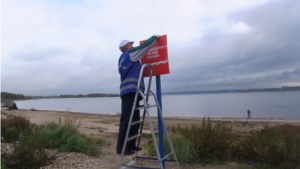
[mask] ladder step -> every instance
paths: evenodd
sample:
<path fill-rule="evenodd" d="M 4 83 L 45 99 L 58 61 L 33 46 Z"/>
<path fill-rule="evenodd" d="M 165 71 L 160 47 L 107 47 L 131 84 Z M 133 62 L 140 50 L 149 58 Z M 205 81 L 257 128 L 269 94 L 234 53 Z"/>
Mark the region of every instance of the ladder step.
<path fill-rule="evenodd" d="M 145 120 L 139 120 L 141 121 L 136 121 L 131 123 L 131 126 L 137 124 L 141 123 Z"/>
<path fill-rule="evenodd" d="M 161 161 L 165 160 L 167 157 L 174 153 L 173 150 L 172 152 L 164 157 Z"/>
<path fill-rule="evenodd" d="M 131 168 L 144 169 L 159 169 L 161 168 L 156 168 L 142 167 L 135 166 L 125 165 L 121 165 L 124 167 L 121 169 L 126 168 Z"/>
<path fill-rule="evenodd" d="M 139 134 L 128 138 L 128 141 L 132 140 L 138 137 L 141 137 L 142 135 L 143 134 Z"/>
<path fill-rule="evenodd" d="M 146 107 L 144 105 L 140 105 L 138 108 L 137 106 L 135 110 L 145 109 Z M 148 105 L 148 107 L 146 108 L 157 107 L 157 105 Z"/>
<path fill-rule="evenodd" d="M 150 105 L 149 108 L 153 107 L 157 107 L 157 105 Z"/>
<path fill-rule="evenodd" d="M 152 160 L 159 161 L 159 159 L 157 158 L 147 157 L 137 156 L 134 158 L 139 159 L 143 159 Z M 169 162 L 178 162 L 176 160 L 166 159 L 164 159 L 164 161 Z"/>
<path fill-rule="evenodd" d="M 122 164 L 123 167 L 119 168 L 122 169 L 126 169 L 127 167 L 125 166 L 131 166 L 137 162 L 136 160 L 134 160 L 130 161 L 130 162 L 126 164 Z"/>

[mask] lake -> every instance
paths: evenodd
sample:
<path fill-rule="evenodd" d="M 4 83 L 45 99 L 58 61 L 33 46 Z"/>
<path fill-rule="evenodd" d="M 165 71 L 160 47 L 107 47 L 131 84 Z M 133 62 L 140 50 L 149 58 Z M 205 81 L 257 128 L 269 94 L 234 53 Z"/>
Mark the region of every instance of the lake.
<path fill-rule="evenodd" d="M 286 119 L 300 119 L 300 91 L 289 91 L 285 92 L 260 92 L 238 93 L 224 93 L 202 94 L 198 94 L 162 95 L 162 103 L 163 115 L 166 117 L 201 117 L 208 116 L 214 118 L 224 117 L 237 118 L 243 118 L 247 117 L 247 110 L 250 109 L 252 118 L 263 118 Z M 106 114 L 116 114 L 121 112 L 121 99 L 118 97 L 104 97 L 100 98 L 66 98 L 46 99 L 15 101 L 19 109 L 29 109 L 33 108 L 39 110 L 53 110 L 77 112 L 97 113 Z M 156 116 L 156 109 L 152 108 L 150 111 L 152 116 Z M 154 99 L 150 97 L 149 104 L 155 104 Z"/>

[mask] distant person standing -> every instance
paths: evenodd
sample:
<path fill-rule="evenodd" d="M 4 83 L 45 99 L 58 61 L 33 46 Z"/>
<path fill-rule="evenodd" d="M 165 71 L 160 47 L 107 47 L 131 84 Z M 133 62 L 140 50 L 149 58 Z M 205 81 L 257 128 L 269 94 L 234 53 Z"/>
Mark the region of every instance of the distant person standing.
<path fill-rule="evenodd" d="M 251 112 L 248 108 L 247 114 L 248 112 L 248 118 L 251 118 L 250 113 L 251 115 Z"/>

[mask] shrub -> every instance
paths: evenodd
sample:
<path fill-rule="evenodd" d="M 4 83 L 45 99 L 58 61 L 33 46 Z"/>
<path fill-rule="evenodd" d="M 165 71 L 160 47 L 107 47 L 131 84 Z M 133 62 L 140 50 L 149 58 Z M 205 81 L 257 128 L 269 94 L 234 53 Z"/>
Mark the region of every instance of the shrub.
<path fill-rule="evenodd" d="M 2 157 L 1 158 L 1 169 L 7 169 L 6 164 L 6 159 Z"/>
<path fill-rule="evenodd" d="M 223 124 L 219 123 L 214 126 L 208 117 L 207 121 L 204 117 L 201 126 L 197 126 L 193 125 L 190 128 L 186 126 L 185 128 L 179 126 L 170 128 L 170 136 L 178 161 L 183 162 L 199 162 L 203 163 L 216 162 L 228 160 L 231 156 L 231 147 L 233 143 L 233 137 L 227 132 L 228 130 Z M 156 155 L 155 149 L 153 141 L 149 141 L 143 145 L 150 155 Z M 166 154 L 170 151 L 167 140 L 165 138 L 165 150 Z"/>
<path fill-rule="evenodd" d="M 26 129 L 19 133 L 18 141 L 14 143 L 14 150 L 11 155 L 7 157 L 7 163 L 6 165 L 10 168 L 38 168 L 45 165 L 46 164 L 50 161 L 54 159 L 54 156 L 48 156 L 44 150 L 45 146 L 43 143 L 45 143 L 45 139 L 36 133 L 39 133 L 37 132 L 39 128 L 40 127 L 33 125 L 28 126 Z"/>
<path fill-rule="evenodd" d="M 26 136 L 22 134 L 20 134 L 19 140 L 18 142 L 14 144 L 14 150 L 12 154 L 8 157 L 7 162 L 7 166 L 10 168 L 14 168 L 18 169 L 25 168 L 39 168 L 45 165 L 50 161 L 51 161 L 56 158 L 54 156 L 48 156 L 44 149 L 45 148 L 44 144 L 40 144 L 45 142 L 45 139 L 39 135 L 34 135 Z"/>
<path fill-rule="evenodd" d="M 187 162 L 191 161 L 192 149 L 191 144 L 189 144 L 188 140 L 187 140 L 181 135 L 173 133 L 170 133 L 170 139 L 171 137 L 173 147 L 176 154 L 177 160 L 180 162 Z M 155 147 L 153 141 L 154 140 L 148 140 L 145 144 L 141 145 L 147 150 L 147 154 L 151 156 L 157 156 Z M 165 153 L 165 155 L 168 155 L 171 151 L 170 147 L 166 138 L 164 141 Z M 174 159 L 172 154 L 171 156 L 170 154 L 170 158 L 167 159 Z"/>
<path fill-rule="evenodd" d="M 98 145 L 103 146 L 110 146 L 111 144 L 111 142 L 105 140 L 100 138 L 96 139 L 94 141 L 94 139 L 91 141 Z"/>
<path fill-rule="evenodd" d="M 14 144 L 14 150 L 10 156 L 3 158 L 6 166 L 9 168 L 39 168 L 45 165 L 49 162 L 54 159 L 54 155 L 49 157 L 45 151 L 46 148 L 56 148 L 61 151 L 68 151 L 79 152 L 94 156 L 98 156 L 101 152 L 96 143 L 105 143 L 99 139 L 95 140 L 84 135 L 79 133 L 77 129 L 81 124 L 80 122 L 76 124 L 76 120 L 69 118 L 65 118 L 64 124 L 60 119 L 60 125 L 53 122 L 41 126 L 30 124 L 28 119 L 24 117 L 16 116 L 7 116 L 7 118 L 1 118 L 1 128 L 2 134 L 6 140 L 17 141 Z"/>
<path fill-rule="evenodd" d="M 150 156 L 156 156 L 157 154 L 156 155 L 156 150 L 154 145 L 153 140 L 147 140 L 147 142 L 142 145 L 147 151 L 147 154 Z"/>
<path fill-rule="evenodd" d="M 5 140 L 9 142 L 14 141 L 16 140 L 20 132 L 24 131 L 28 126 L 29 128 L 30 123 L 29 119 L 27 117 L 21 116 L 7 115 L 6 118 L 4 117 L 1 118 L 1 134 L 4 138 Z"/>
<path fill-rule="evenodd" d="M 283 168 L 290 169 L 300 166 L 300 160 L 299 158 L 300 154 L 300 135 L 299 133 L 300 127 L 298 127 L 287 125 L 272 127 L 267 126 L 269 125 L 264 125 L 264 129 L 260 131 L 251 132 L 249 136 L 242 140 L 238 146 L 238 152 L 236 152 L 236 155 L 240 156 L 240 159 L 248 161 L 255 162 L 261 164 L 265 164 L 273 168 Z"/>
<path fill-rule="evenodd" d="M 1 107 L 11 107 L 14 103 L 14 101 L 10 99 L 1 99 Z"/>
<path fill-rule="evenodd" d="M 77 119 L 69 117 L 70 116 L 64 116 L 64 120 L 63 121 L 61 117 L 59 117 L 59 125 L 72 128 L 77 129 L 82 125 L 81 120 L 81 118 L 78 122 Z"/>
<path fill-rule="evenodd" d="M 147 139 L 147 142 L 143 144 L 142 143 L 142 147 L 143 147 L 147 150 L 146 153 L 151 156 L 157 156 L 156 151 L 153 140 L 152 139 L 152 133 L 143 133 L 142 135 L 142 139 L 143 138 Z M 155 133 L 155 136 L 158 143 L 158 133 Z"/>
<path fill-rule="evenodd" d="M 193 155 L 194 150 L 190 141 L 188 140 L 183 136 L 177 133 L 170 133 L 170 136 L 174 150 L 176 153 L 177 160 L 180 162 L 187 162 L 192 161 Z M 168 140 L 166 139 L 164 140 L 165 148 L 165 155 L 169 154 L 171 151 Z M 172 155 L 171 157 L 173 157 Z"/>
<path fill-rule="evenodd" d="M 5 134 L 3 134 L 4 136 L 4 140 L 8 142 L 10 142 L 14 140 L 18 140 L 17 139 L 19 135 L 19 132 L 16 127 L 10 127 L 5 130 Z"/>
<path fill-rule="evenodd" d="M 213 162 L 223 161 L 229 159 L 231 154 L 230 151 L 233 140 L 232 136 L 227 132 L 225 125 L 218 123 L 214 126 L 208 117 L 208 119 L 204 118 L 201 126 L 197 126 L 193 125 L 189 128 L 182 128 L 179 126 L 176 128 L 171 129 L 171 131 L 176 132 L 180 134 L 190 142 L 193 149 L 193 153 L 192 157 L 193 161 L 198 162 L 204 163 Z"/>
<path fill-rule="evenodd" d="M 88 137 L 84 135 L 79 133 L 73 126 L 69 124 L 67 125 L 61 125 L 54 123 L 50 123 L 41 128 L 40 134 L 48 141 L 45 143 L 48 148 L 57 148 L 61 151 L 65 151 L 80 152 L 90 155 L 94 156 L 98 156 L 101 153 L 99 148 Z"/>

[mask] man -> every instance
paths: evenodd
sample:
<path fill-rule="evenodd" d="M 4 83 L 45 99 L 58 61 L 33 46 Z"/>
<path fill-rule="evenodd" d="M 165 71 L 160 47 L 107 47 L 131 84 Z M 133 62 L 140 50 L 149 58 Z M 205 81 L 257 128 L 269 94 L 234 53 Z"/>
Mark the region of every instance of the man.
<path fill-rule="evenodd" d="M 117 154 L 121 154 L 124 143 L 127 130 L 134 101 L 138 80 L 142 65 L 141 65 L 140 61 L 144 55 L 148 52 L 157 40 L 159 36 L 155 35 L 151 37 L 141 45 L 136 47 L 132 46 L 134 42 L 127 40 L 122 40 L 119 45 L 119 49 L 120 49 L 122 53 L 119 59 L 118 69 L 120 76 L 121 81 L 120 88 L 120 95 L 122 102 L 121 109 L 122 107 L 119 130 L 117 145 L 116 150 Z M 131 155 L 135 153 L 134 151 L 139 151 L 143 148 L 137 147 L 135 143 L 137 139 L 134 139 L 127 142 L 125 151 L 124 155 Z M 139 130 L 140 124 L 136 124 L 130 127 L 129 137 L 132 136 L 137 135 Z M 140 120 L 140 114 L 139 110 L 135 110 L 133 117 L 132 122 Z M 145 91 L 144 85 L 144 81 L 142 78 L 141 83 L 139 90 L 143 92 Z M 139 97 L 136 103 L 136 107 L 139 107 L 139 101 L 143 98 Z"/>

